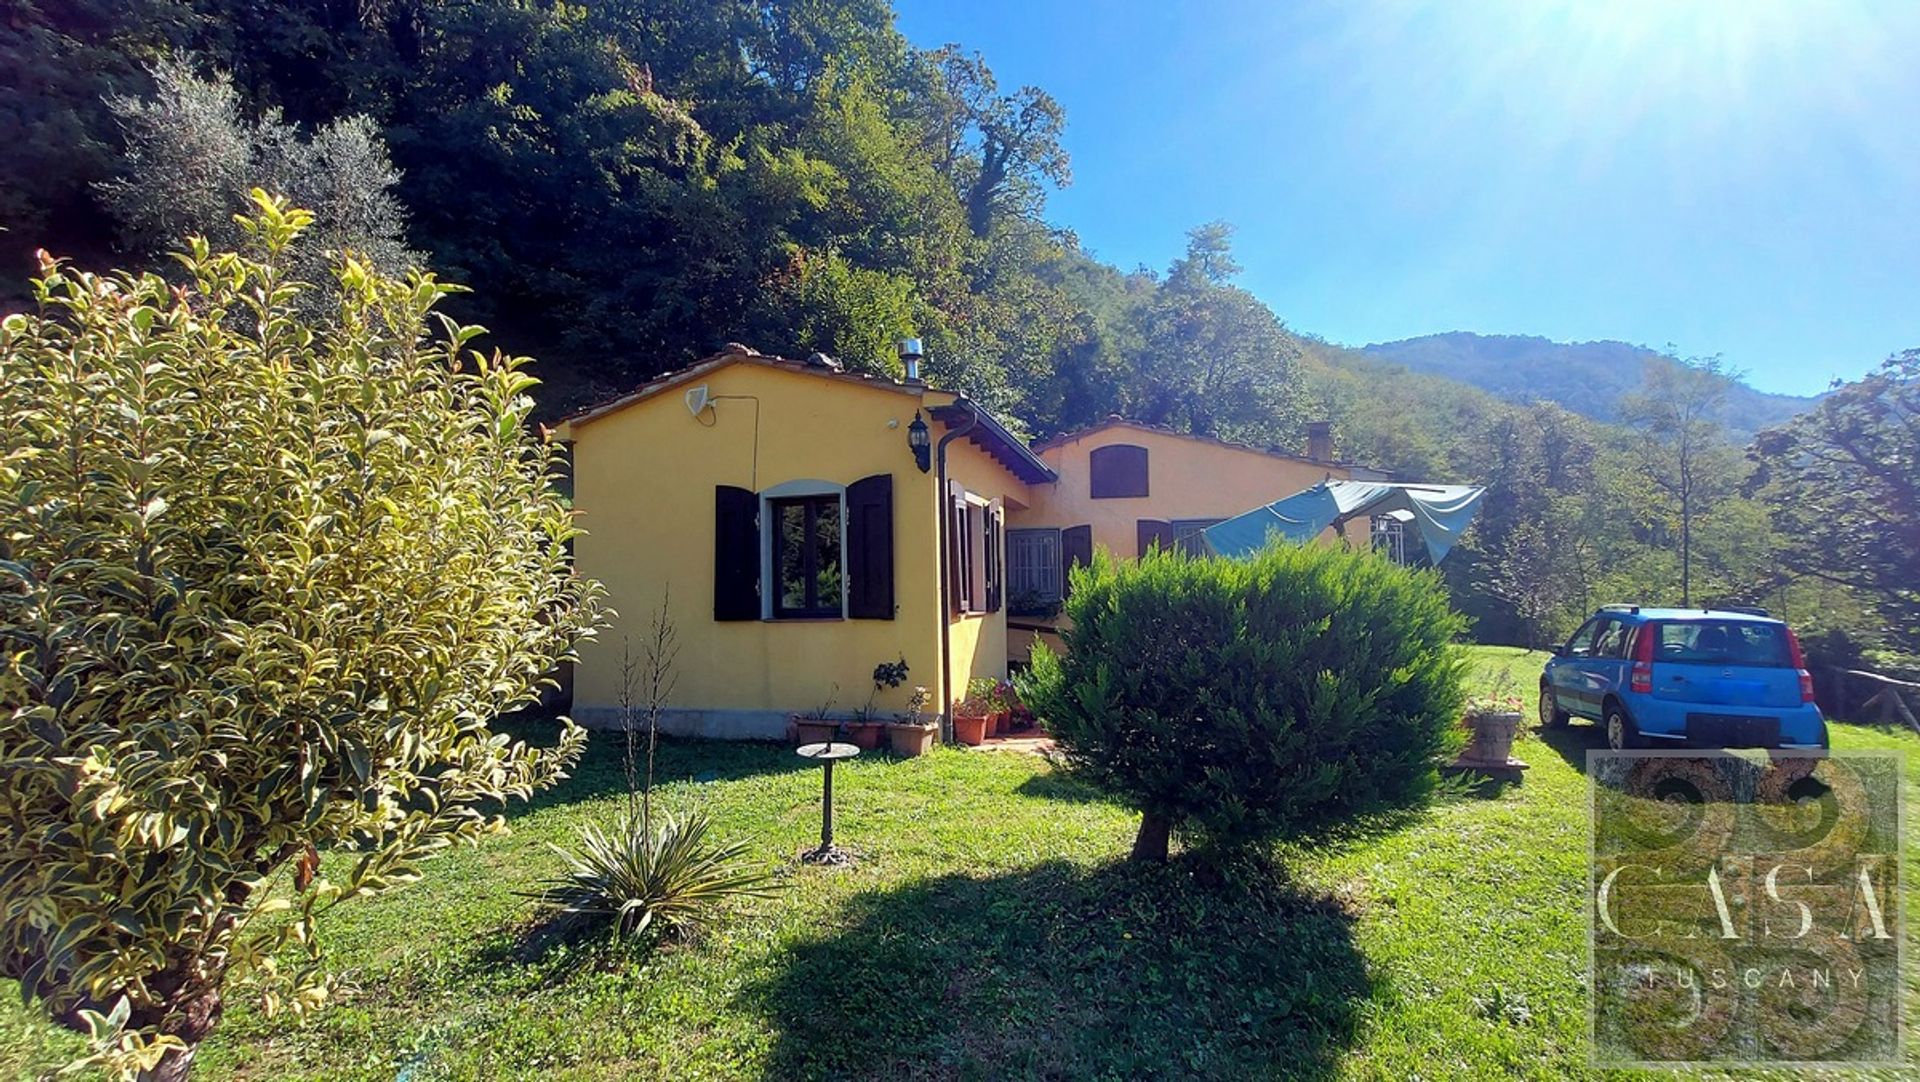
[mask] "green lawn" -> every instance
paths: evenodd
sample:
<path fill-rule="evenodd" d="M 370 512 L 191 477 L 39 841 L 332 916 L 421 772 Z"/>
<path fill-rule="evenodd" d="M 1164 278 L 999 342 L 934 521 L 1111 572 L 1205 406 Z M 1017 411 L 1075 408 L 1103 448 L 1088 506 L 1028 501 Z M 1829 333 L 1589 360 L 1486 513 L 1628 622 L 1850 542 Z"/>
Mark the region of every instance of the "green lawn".
<path fill-rule="evenodd" d="M 787 888 L 778 899 L 749 902 L 709 937 L 626 965 L 591 947 L 542 946 L 531 936 L 533 904 L 517 895 L 560 864 L 545 843 L 568 843 L 579 822 L 613 819 L 623 800 L 617 754 L 604 740 L 569 785 L 512 816 L 513 836 L 435 861 L 424 883 L 340 912 L 329 933 L 358 991 L 305 1025 L 267 1019 L 239 1004 L 201 1055 L 198 1077 L 261 1079 L 892 1077 L 1349 1077 L 1389 1079 L 1582 1076 L 1587 1072 L 1584 901 L 1587 799 L 1581 767 L 1598 734 L 1580 723 L 1547 741 L 1530 731 L 1516 749 L 1532 766 L 1523 784 L 1284 848 L 1285 883 L 1254 875 L 1212 882 L 1184 863 L 1146 871 L 1123 865 L 1135 818 L 1022 755 L 946 750 L 919 760 L 862 759 L 838 768 L 839 839 L 861 855 L 851 870 L 798 866 L 792 857 L 817 837 L 819 778 L 783 748 L 689 743 L 665 746 L 659 767 L 668 806 L 707 808 L 727 837 L 747 837 L 762 859 L 780 865 Z M 62 1061 L 72 1039 L 26 1017 L 9 991 L 0 1013 L 0 1069 L 29 1078 Z M 1509 665 L 1529 698 L 1543 656 L 1506 648 L 1476 648 L 1479 678 Z M 1836 725 L 1835 745 L 1920 750 L 1913 734 Z"/>

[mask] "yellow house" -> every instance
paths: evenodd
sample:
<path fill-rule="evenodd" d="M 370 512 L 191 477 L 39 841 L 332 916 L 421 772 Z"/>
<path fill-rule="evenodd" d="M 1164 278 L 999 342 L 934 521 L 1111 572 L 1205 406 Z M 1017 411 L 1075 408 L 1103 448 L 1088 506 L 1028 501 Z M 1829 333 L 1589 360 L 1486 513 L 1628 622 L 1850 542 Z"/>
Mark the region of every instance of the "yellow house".
<path fill-rule="evenodd" d="M 666 731 L 715 737 L 780 739 L 792 714 L 827 707 L 841 714 L 868 705 L 875 666 L 904 659 L 910 668 L 905 685 L 873 695 L 873 708 L 888 715 L 903 710 L 914 684 L 928 688 L 935 711 L 948 707 L 972 677 L 1005 677 L 1010 659 L 1025 660 L 1034 636 L 1054 626 L 1066 568 L 1101 546 L 1124 558 L 1330 478 L 1354 477 L 1356 468 L 1332 462 L 1323 426 L 1315 426 L 1306 457 L 1195 437 L 1117 419 L 1029 447 L 977 404 L 919 382 L 912 356 L 905 382 L 846 372 L 822 356 L 803 363 L 731 349 L 566 420 L 560 435 L 572 445 L 575 506 L 585 533 L 574 546 L 578 569 L 606 584 L 614 626 L 584 648 L 574 679 L 574 717 L 589 725 L 617 724 L 630 655 L 638 659 L 652 616 L 667 604 L 680 644 Z"/>
<path fill-rule="evenodd" d="M 970 676 L 1005 677 L 1007 653 L 1002 533 L 1006 515 L 1028 505 L 1031 487 L 1056 481 L 1053 471 L 994 418 L 957 394 L 841 370 L 734 350 L 653 380 L 632 393 L 569 418 L 560 433 L 572 445 L 575 506 L 585 533 L 574 546 L 577 568 L 607 585 L 615 625 L 584 649 L 574 680 L 574 716 L 585 724 L 613 724 L 622 698 L 624 652 L 638 656 L 652 615 L 667 603 L 680 644 L 667 731 L 715 737 L 780 738 L 790 714 L 829 705 L 840 711 L 867 705 L 875 666 L 904 658 L 910 667 L 905 685 L 874 697 L 876 711 L 903 710 L 913 685 L 927 686 L 936 710 L 961 695 Z"/>
<path fill-rule="evenodd" d="M 1201 529 L 1330 479 L 1384 479 L 1378 471 L 1334 461 L 1326 422 L 1308 424 L 1308 445 L 1303 455 L 1175 431 L 1115 417 L 1100 424 L 1040 442 L 1033 450 L 1060 478 L 1055 484 L 1034 487 L 1026 507 L 1009 514 L 1007 526 L 1010 643 L 1015 660 L 1027 657 L 1035 638 L 1057 630 L 1067 567 L 1087 560 L 1096 547 L 1122 558 L 1135 558 L 1153 545 L 1187 547 Z"/>

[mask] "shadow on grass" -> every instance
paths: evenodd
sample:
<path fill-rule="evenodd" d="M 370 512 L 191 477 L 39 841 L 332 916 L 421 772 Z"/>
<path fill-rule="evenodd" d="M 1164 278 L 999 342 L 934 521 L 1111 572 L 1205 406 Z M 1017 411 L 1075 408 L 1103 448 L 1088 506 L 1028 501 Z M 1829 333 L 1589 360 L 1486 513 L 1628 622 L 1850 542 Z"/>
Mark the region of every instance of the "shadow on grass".
<path fill-rule="evenodd" d="M 1453 799 L 1496 800 L 1502 798 L 1509 789 L 1517 788 L 1522 785 L 1523 779 L 1506 776 L 1491 776 L 1473 769 L 1449 766 L 1441 768 L 1442 789 L 1437 795 L 1437 799 L 1443 801 Z"/>
<path fill-rule="evenodd" d="M 999 876 L 946 875 L 854 897 L 819 935 L 777 957 L 775 974 L 742 992 L 743 1002 L 764 1015 L 775 1033 L 768 1077 L 1328 1077 L 1357 1034 L 1358 1006 L 1371 988 L 1352 934 L 1353 915 L 1334 901 L 1290 888 L 1273 873 L 1223 883 L 1185 860 L 1161 868 L 1117 864 L 1090 870 L 1063 860 Z"/>
<path fill-rule="evenodd" d="M 1057 768 L 1035 774 L 1014 788 L 1018 794 L 1039 799 L 1055 800 L 1072 803 L 1122 803 L 1092 785 L 1076 779 Z"/>
<path fill-rule="evenodd" d="M 1586 752 L 1590 750 L 1606 750 L 1605 732 L 1599 725 L 1576 720 L 1560 728 L 1536 728 L 1534 732 L 1541 742 L 1550 748 L 1575 770 L 1584 775 L 1587 770 Z"/>
<path fill-rule="evenodd" d="M 659 950 L 675 948 L 680 943 L 644 934 L 621 940 L 613 938 L 606 924 L 573 920 L 561 915 L 541 911 L 522 924 L 494 929 L 482 937 L 460 967 L 466 978 L 474 982 L 505 983 L 520 994 L 556 989 L 586 971 L 614 971 L 631 969 Z"/>
<path fill-rule="evenodd" d="M 603 965 L 612 952 L 604 932 L 596 936 L 552 917 L 540 916 L 521 926 L 495 929 L 483 938 L 465 962 L 464 971 L 475 980 L 510 974 L 522 991 L 530 992 L 558 987 L 585 967 Z"/>
<path fill-rule="evenodd" d="M 816 769 L 815 765 L 800 759 L 785 745 L 762 742 L 710 740 L 661 736 L 656 749 L 654 771 L 655 786 L 734 781 L 750 777 Z M 586 752 L 565 781 L 528 802 L 512 802 L 504 810 L 509 819 L 545 808 L 623 794 L 628 791 L 624 767 L 624 735 L 618 732 L 591 730 Z M 499 730 L 538 746 L 550 746 L 557 740 L 558 724 L 551 720 L 519 721 L 501 725 Z M 644 760 L 645 737 L 637 736 L 638 755 Z"/>
<path fill-rule="evenodd" d="M 1416 807 L 1363 813 L 1350 818 L 1305 829 L 1281 842 L 1281 852 L 1292 855 L 1369 843 L 1406 829 L 1420 821 L 1427 813 L 1427 808 Z M 1029 777 L 1013 790 L 1023 796 L 1074 803 L 1106 803 L 1118 807 L 1127 807 L 1124 801 L 1056 769 Z M 1487 785 L 1473 787 L 1470 795 L 1480 798 L 1499 797 L 1505 783 L 1491 782 Z M 1181 835 L 1183 842 L 1191 840 Z"/>

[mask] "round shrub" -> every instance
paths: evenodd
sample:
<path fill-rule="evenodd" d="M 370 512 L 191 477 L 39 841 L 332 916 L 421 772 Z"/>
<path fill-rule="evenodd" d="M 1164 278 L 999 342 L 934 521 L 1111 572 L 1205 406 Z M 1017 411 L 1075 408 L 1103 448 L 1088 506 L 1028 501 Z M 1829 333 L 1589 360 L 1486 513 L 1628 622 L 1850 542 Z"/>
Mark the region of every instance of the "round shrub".
<path fill-rule="evenodd" d="M 1434 784 L 1436 759 L 1455 743 L 1463 696 L 1463 657 L 1453 641 L 1465 622 L 1452 611 L 1437 573 L 1403 568 L 1375 555 L 1334 546 L 1281 544 L 1243 561 L 1157 552 L 1131 564 L 1101 555 L 1072 575 L 1064 655 L 1038 646 L 1020 692 L 1056 737 L 1071 772 L 1126 800 L 1144 814 L 1134 858 L 1165 860 L 1169 833 L 1177 829 L 1205 844 L 1233 846 L 1265 840 L 1369 811 L 1418 803 Z"/>

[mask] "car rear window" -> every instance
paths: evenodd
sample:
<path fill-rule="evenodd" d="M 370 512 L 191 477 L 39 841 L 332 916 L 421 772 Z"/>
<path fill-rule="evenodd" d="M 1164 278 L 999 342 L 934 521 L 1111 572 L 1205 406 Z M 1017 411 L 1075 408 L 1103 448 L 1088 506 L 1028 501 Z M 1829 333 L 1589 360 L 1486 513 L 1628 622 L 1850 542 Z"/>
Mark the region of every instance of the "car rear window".
<path fill-rule="evenodd" d="M 1691 620 L 1656 623 L 1655 660 L 1662 662 L 1767 667 L 1786 667 L 1792 662 L 1785 625 L 1749 621 L 1727 620 Z"/>

